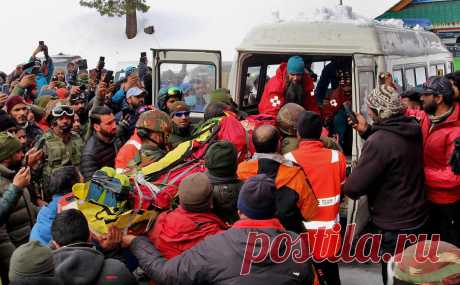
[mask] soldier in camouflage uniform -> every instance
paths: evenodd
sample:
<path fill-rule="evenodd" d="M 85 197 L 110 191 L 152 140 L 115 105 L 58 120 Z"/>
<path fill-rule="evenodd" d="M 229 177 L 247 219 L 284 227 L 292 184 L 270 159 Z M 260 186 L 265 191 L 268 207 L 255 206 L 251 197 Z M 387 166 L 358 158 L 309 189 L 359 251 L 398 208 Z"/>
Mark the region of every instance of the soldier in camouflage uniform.
<path fill-rule="evenodd" d="M 277 115 L 276 120 L 276 125 L 280 132 L 283 137 L 281 145 L 281 153 L 285 154 L 297 149 L 299 142 L 297 135 L 296 125 L 299 117 L 302 112 L 306 111 L 303 107 L 297 104 L 293 103 L 288 103 L 281 108 Z M 331 138 L 322 135 L 320 139 L 326 148 L 342 151 L 341 147 L 336 141 Z"/>
<path fill-rule="evenodd" d="M 169 116 L 165 112 L 155 109 L 142 113 L 136 123 L 137 133 L 141 139 L 141 148 L 139 152 L 131 162 L 129 167 L 141 167 L 147 165 L 160 159 L 168 152 L 170 148 L 168 143 L 168 139 L 172 131 L 172 122 Z"/>
<path fill-rule="evenodd" d="M 44 134 L 41 140 L 37 143 L 36 147 L 43 150 L 44 156 L 43 163 L 34 176 L 38 179 L 39 188 L 42 199 L 48 202 L 51 197 L 51 193 L 47 193 L 49 177 L 52 175 L 53 171 L 63 166 L 70 165 L 78 167 L 80 164 L 81 151 L 83 146 L 83 141 L 79 136 L 71 132 L 74 118 L 74 110 L 68 105 L 62 105 L 63 102 L 59 101 L 54 101 L 55 106 L 52 109 L 47 119 L 50 128 L 47 133 Z"/>

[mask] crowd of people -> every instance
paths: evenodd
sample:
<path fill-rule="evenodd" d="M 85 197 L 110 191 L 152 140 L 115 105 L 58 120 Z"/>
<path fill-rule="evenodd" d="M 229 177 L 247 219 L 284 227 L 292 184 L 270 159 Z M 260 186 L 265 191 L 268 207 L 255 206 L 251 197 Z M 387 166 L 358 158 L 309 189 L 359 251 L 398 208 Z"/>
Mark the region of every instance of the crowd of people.
<path fill-rule="evenodd" d="M 367 194 L 372 223 L 382 238 L 381 252 L 395 255 L 398 234 L 440 234 L 441 240 L 451 244 L 441 247 L 452 257 L 430 271 L 438 279 L 427 282 L 460 282 L 460 96 L 460 72 L 431 78 L 421 87 L 401 94 L 388 73 L 382 73 L 380 85 L 366 96 L 369 119 L 360 114 L 345 112 L 351 100 L 351 70 L 339 62 L 325 69 L 316 90 L 312 77 L 301 56 L 292 56 L 266 84 L 259 107 L 260 115 L 248 115 L 238 109 L 228 90 L 218 89 L 207 94 L 202 122 L 192 122 L 190 100 L 184 100 L 184 90 L 176 86 L 161 88 L 156 106 L 152 106 L 151 74 L 144 57 L 138 65 L 124 68 L 125 78 L 115 83 L 101 59 L 96 68 L 88 71 L 77 62 L 69 64 L 66 69 L 55 69 L 46 45 L 40 43 L 27 64 L 21 64 L 9 75 L 0 72 L 0 196 L 0 262 L 1 284 L 139 284 L 143 279 L 158 284 L 340 284 L 339 265 L 326 259 L 337 255 L 340 249 L 327 239 L 340 223 L 340 204 L 346 199 L 357 199 Z M 202 165 L 183 172 L 171 203 L 159 210 L 152 227 L 142 234 L 112 226 L 106 234 L 97 233 L 91 228 L 92 222 L 80 209 L 62 209 L 76 184 L 102 179 L 97 174 L 102 167 L 110 167 L 118 174 L 127 176 L 164 159 L 176 156 L 174 163 L 178 165 L 187 153 L 182 146 L 202 142 L 193 162 L 202 161 Z M 289 258 L 282 263 L 268 258 L 253 263 L 248 274 L 241 274 L 250 232 L 263 233 L 271 240 L 284 233 L 294 241 L 305 232 L 309 244 L 314 245 L 319 230 L 325 231 L 326 242 L 311 249 L 314 259 L 300 264 Z M 347 160 L 343 150 L 343 127 L 353 127 L 365 141 L 358 161 L 351 174 L 347 170 Z M 426 263 L 413 270 L 394 270 L 394 284 L 418 284 Z M 203 141 L 198 140 L 211 123 L 217 135 Z M 387 264 L 382 262 L 382 276 L 385 285 L 389 278 Z M 337 122 L 335 128 L 339 136 L 331 136 L 330 122 Z M 334 82 L 332 92 L 326 92 L 330 80 Z M 261 245 L 254 242 L 253 247 L 261 251 Z M 42 61 L 36 56 L 42 52 Z"/>

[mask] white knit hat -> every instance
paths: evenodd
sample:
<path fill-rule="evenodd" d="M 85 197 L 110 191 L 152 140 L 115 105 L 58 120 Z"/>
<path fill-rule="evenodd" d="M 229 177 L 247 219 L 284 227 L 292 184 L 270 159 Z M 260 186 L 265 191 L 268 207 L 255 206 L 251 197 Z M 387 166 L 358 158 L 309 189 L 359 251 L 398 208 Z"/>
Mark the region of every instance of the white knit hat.
<path fill-rule="evenodd" d="M 380 119 L 386 119 L 390 117 L 401 113 L 404 108 L 401 102 L 400 97 L 397 91 L 393 87 L 386 85 L 381 85 L 370 92 L 367 98 L 367 102 L 368 106 L 372 109 L 377 110 L 377 114 Z"/>

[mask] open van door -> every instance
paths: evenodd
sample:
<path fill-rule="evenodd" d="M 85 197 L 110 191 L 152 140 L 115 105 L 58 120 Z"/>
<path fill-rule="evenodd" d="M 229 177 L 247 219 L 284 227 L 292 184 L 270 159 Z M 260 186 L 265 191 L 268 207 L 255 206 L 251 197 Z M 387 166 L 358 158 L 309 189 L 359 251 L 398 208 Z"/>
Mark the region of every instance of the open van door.
<path fill-rule="evenodd" d="M 210 91 L 221 87 L 221 67 L 222 65 L 221 52 L 216 50 L 192 50 L 170 49 L 151 49 L 152 53 L 152 81 L 153 95 L 152 102 L 157 103 L 158 93 L 160 88 L 173 86 L 182 88 L 187 95 L 196 92 L 200 93 L 198 103 L 195 96 L 194 98 L 185 96 L 184 100 L 192 106 L 192 112 L 202 112 L 205 101 Z M 192 90 L 194 88 L 200 90 Z"/>
<path fill-rule="evenodd" d="M 359 112 L 367 117 L 366 98 L 370 91 L 376 87 L 376 77 L 377 67 L 374 55 L 356 54 L 353 57 L 353 96 L 352 100 L 354 112 Z M 359 234 L 364 228 L 368 224 L 370 216 L 368 207 L 367 196 L 363 196 L 358 200 L 353 201 L 352 199 L 347 198 L 347 224 L 356 223 L 356 230 L 355 234 Z M 360 155 L 362 147 L 364 142 L 356 131 L 353 129 L 353 139 L 352 158 L 351 165 L 352 169 L 356 165 Z"/>

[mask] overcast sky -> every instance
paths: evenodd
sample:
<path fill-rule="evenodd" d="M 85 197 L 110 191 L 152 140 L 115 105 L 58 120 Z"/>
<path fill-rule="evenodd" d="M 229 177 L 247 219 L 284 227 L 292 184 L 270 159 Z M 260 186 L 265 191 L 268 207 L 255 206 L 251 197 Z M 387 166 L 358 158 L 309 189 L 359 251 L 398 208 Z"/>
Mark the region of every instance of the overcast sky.
<path fill-rule="evenodd" d="M 1 37 L 0 71 L 10 72 L 16 64 L 26 61 L 40 40 L 44 40 L 48 46 L 51 54 L 60 52 L 80 55 L 87 58 L 90 66 L 94 66 L 100 54 L 105 56 L 107 65 L 112 68 L 119 62 L 129 60 L 138 60 L 140 51 L 146 51 L 150 48 L 188 48 L 217 49 L 222 51 L 224 60 L 232 60 L 235 47 L 239 45 L 245 34 L 252 26 L 273 21 L 273 11 L 279 11 L 281 19 L 291 19 L 302 13 L 306 15 L 323 6 L 331 7 L 337 5 L 338 0 L 198 0 L 191 1 L 181 0 L 147 0 L 151 7 L 148 13 L 138 15 L 139 26 L 154 25 L 157 31 L 154 36 L 145 34 L 141 30 L 135 39 L 127 40 L 124 31 L 124 18 L 101 17 L 95 10 L 78 6 L 79 0 L 24 0 L 4 1 L 0 2 L 0 24 L 2 28 Z M 380 15 L 399 0 L 383 0 L 379 1 L 363 0 L 343 0 L 345 5 L 352 6 L 355 13 L 371 18 Z"/>

